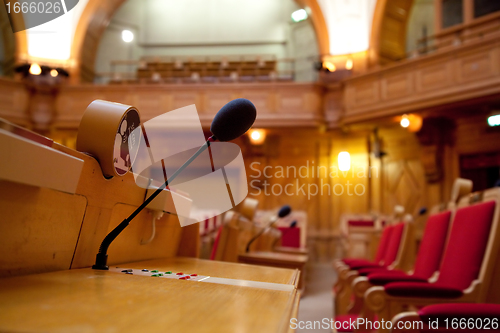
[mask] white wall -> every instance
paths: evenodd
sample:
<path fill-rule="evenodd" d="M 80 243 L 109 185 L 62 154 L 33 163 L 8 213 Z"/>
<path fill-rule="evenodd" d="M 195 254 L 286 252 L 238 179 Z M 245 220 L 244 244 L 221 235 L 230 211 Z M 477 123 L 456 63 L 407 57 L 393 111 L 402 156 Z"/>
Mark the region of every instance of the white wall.
<path fill-rule="evenodd" d="M 368 50 L 372 23 L 375 6 L 377 0 L 317 0 L 320 6 L 328 29 L 330 48 L 330 54 L 335 55 L 341 55 L 359 52 Z"/>
<path fill-rule="evenodd" d="M 299 8 L 294 0 L 180 0 L 128 0 L 119 9 L 112 19 L 102 38 L 97 54 L 96 72 L 111 72 L 110 60 L 138 59 L 142 56 L 159 56 L 163 55 L 180 56 L 213 55 L 274 55 L 279 59 L 312 54 L 317 55 L 318 51 L 313 28 L 310 21 L 299 23 L 302 33 L 295 33 L 295 24 L 291 22 L 290 14 Z M 135 40 L 128 45 L 121 40 L 121 32 L 125 28 L 135 33 Z M 293 46 L 293 44 L 307 46 L 307 50 Z M 127 69 L 121 66 L 120 70 Z"/>

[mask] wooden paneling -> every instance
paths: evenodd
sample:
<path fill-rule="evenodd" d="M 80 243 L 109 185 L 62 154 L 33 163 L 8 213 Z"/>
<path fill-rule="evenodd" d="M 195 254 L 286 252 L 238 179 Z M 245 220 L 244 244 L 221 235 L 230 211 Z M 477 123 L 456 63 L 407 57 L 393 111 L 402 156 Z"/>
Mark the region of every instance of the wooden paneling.
<path fill-rule="evenodd" d="M 485 38 L 480 41 L 471 42 L 460 47 L 420 58 L 403 62 L 397 65 L 389 66 L 384 69 L 349 79 L 345 80 L 344 107 L 344 121 L 348 123 L 372 119 L 378 117 L 412 112 L 438 106 L 491 95 L 500 93 L 500 40 L 496 38 Z"/>
<path fill-rule="evenodd" d="M 19 82 L 3 78 L 0 78 L 0 117 L 7 119 L 19 125 L 28 126 L 30 122 L 27 115 L 29 99 L 29 94 L 24 84 Z"/>
<path fill-rule="evenodd" d="M 147 120 L 169 111 L 195 103 L 203 126 L 209 126 L 213 117 L 221 107 L 231 100 L 239 97 L 248 98 L 254 102 L 258 110 L 256 126 L 316 126 L 320 124 L 323 118 L 322 101 L 322 90 L 320 86 L 315 84 L 282 83 L 280 84 L 252 84 L 230 85 L 226 84 L 212 85 L 163 85 L 91 86 L 87 85 L 75 86 L 68 86 L 62 89 L 56 101 L 57 118 L 54 124 L 55 128 L 77 128 L 84 111 L 90 102 L 96 99 L 102 99 L 132 105 L 138 108 L 143 121 Z"/>
<path fill-rule="evenodd" d="M 2 240 L 0 244 L 0 252 L 2 256 L 0 260 L 0 277 L 11 276 L 57 270 L 69 269 L 75 250 L 85 212 L 87 201 L 84 196 L 65 193 L 49 189 L 26 185 L 0 180 L 0 233 Z M 58 206 L 54 207 L 55 202 Z"/>

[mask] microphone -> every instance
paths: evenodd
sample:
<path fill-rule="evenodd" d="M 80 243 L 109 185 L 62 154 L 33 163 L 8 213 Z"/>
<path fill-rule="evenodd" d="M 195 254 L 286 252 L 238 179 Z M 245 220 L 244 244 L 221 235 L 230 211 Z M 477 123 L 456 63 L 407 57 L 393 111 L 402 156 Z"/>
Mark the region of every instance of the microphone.
<path fill-rule="evenodd" d="M 189 165 L 204 151 L 209 147 L 211 142 L 219 141 L 224 142 L 230 141 L 235 139 L 247 132 L 253 124 L 257 115 L 255 106 L 248 99 L 239 98 L 228 103 L 220 109 L 213 119 L 210 130 L 213 135 L 180 167 L 151 195 L 128 217 L 124 220 L 104 238 L 100 246 L 93 269 L 108 270 L 107 261 L 107 251 L 111 243 L 129 224 L 149 203 L 153 200 Z"/>
<path fill-rule="evenodd" d="M 218 141 L 225 142 L 233 140 L 239 137 L 248 131 L 255 121 L 256 117 L 256 108 L 248 99 L 239 98 L 228 103 L 218 112 L 214 118 L 210 128 L 211 133 L 216 137 Z"/>
<path fill-rule="evenodd" d="M 286 205 L 281 207 L 277 215 L 273 217 L 268 225 L 264 228 L 257 234 L 247 243 L 246 250 L 245 252 L 248 253 L 250 249 L 251 244 L 265 232 L 271 228 L 276 222 L 279 218 L 283 218 L 287 216 L 291 213 L 291 207 L 288 205 Z"/>

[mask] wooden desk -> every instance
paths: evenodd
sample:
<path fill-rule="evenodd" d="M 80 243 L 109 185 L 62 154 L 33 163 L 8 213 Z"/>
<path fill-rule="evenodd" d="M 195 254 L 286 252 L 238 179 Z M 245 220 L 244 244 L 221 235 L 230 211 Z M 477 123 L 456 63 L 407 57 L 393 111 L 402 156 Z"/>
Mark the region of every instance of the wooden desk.
<path fill-rule="evenodd" d="M 306 248 L 286 247 L 284 246 L 276 246 L 278 247 L 274 247 L 273 250 L 275 252 L 282 253 L 295 254 L 304 255 L 308 255 L 308 249 Z"/>
<path fill-rule="evenodd" d="M 151 332 L 157 330 L 173 332 L 288 332 L 290 317 L 296 317 L 299 299 L 297 290 L 285 291 L 200 282 L 146 277 L 122 274 L 108 271 L 99 271 L 86 268 L 0 279 L 0 331 L 101 332 L 138 331 Z M 138 267 L 143 267 L 147 262 L 137 263 Z M 200 262 L 198 268 L 202 271 L 204 263 Z M 187 265 L 181 258 L 178 265 Z"/>
<path fill-rule="evenodd" d="M 190 273 L 194 273 L 202 275 L 232 279 L 276 283 L 293 285 L 297 288 L 300 272 L 296 269 L 292 270 L 288 269 L 263 267 L 259 266 L 198 259 L 194 258 L 180 257 L 171 257 L 173 258 L 158 259 L 140 262 L 116 265 L 116 266 L 127 268 L 141 269 L 145 268 L 150 269 L 157 269 L 161 271 L 172 271 Z"/>
<path fill-rule="evenodd" d="M 294 269 L 298 269 L 300 272 L 300 277 L 298 287 L 301 290 L 303 290 L 305 286 L 305 265 L 309 259 L 307 255 L 290 254 L 273 252 L 250 252 L 248 253 L 240 254 L 238 257 L 239 262 L 244 263 L 276 267 L 283 268 Z"/>

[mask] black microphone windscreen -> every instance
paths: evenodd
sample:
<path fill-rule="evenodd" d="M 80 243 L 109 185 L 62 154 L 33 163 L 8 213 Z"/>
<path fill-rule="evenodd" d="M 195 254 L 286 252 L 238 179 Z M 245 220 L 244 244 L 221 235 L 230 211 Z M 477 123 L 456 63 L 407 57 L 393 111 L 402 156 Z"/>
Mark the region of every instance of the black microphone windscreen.
<path fill-rule="evenodd" d="M 211 132 L 219 141 L 224 142 L 233 140 L 239 137 L 249 130 L 255 121 L 256 117 L 256 108 L 248 99 L 239 98 L 228 103 L 220 109 L 213 119 L 210 130 Z"/>
<path fill-rule="evenodd" d="M 427 213 L 427 209 L 426 207 L 422 207 L 419 212 L 419 215 L 423 215 Z"/>
<path fill-rule="evenodd" d="M 297 221 L 294 220 L 290 225 L 290 228 L 295 228 L 297 225 Z"/>
<path fill-rule="evenodd" d="M 278 213 L 278 217 L 281 218 L 285 217 L 291 213 L 291 207 L 287 205 L 286 205 L 282 207 L 281 207 Z"/>

